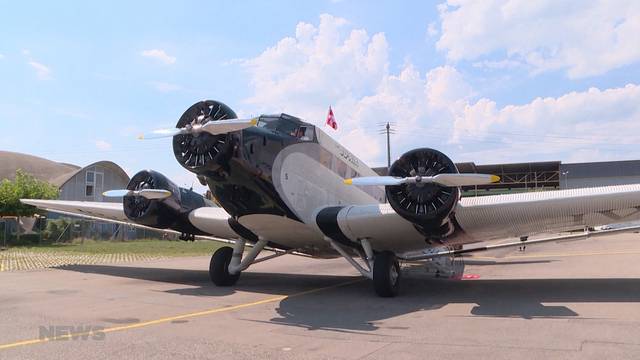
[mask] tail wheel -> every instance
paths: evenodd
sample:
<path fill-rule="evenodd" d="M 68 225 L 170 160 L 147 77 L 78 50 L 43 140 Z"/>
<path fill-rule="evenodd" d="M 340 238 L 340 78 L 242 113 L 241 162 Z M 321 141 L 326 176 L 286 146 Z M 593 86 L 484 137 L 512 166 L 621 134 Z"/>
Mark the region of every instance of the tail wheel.
<path fill-rule="evenodd" d="M 382 297 L 392 297 L 397 296 L 400 282 L 400 266 L 395 254 L 389 251 L 385 251 L 375 255 L 373 273 L 373 279 L 375 292 Z"/>
<path fill-rule="evenodd" d="M 229 247 L 222 247 L 216 251 L 211 258 L 209 272 L 210 277 L 213 283 L 218 286 L 232 286 L 237 282 L 240 276 L 240 271 L 236 274 L 230 274 L 228 269 L 233 253 L 233 248 Z"/>

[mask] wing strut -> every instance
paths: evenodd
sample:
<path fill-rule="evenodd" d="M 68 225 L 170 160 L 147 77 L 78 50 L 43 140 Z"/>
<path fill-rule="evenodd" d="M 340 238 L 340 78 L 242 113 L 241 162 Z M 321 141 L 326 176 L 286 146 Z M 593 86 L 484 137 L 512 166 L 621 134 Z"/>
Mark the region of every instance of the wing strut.
<path fill-rule="evenodd" d="M 430 259 L 439 257 L 460 255 L 468 253 L 478 252 L 505 248 L 522 246 L 523 242 L 519 239 L 518 241 L 478 247 L 455 250 L 442 250 L 439 248 L 436 252 L 431 249 L 427 249 L 417 253 L 413 252 L 397 256 L 400 258 L 407 261 L 413 261 Z M 530 245 L 541 243 L 558 241 L 583 239 L 616 233 L 621 233 L 640 230 L 640 226 L 631 226 L 622 228 L 607 230 L 601 230 L 593 232 L 587 231 L 577 234 L 559 236 L 544 238 L 529 240 L 527 240 L 525 244 Z"/>

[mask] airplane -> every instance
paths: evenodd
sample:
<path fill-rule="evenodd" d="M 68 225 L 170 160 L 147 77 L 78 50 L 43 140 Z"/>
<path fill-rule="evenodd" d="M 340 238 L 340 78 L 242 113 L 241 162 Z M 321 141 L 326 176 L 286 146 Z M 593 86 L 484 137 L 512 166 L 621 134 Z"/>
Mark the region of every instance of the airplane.
<path fill-rule="evenodd" d="M 175 159 L 210 189 L 216 204 L 191 190 L 178 187 L 165 176 L 153 170 L 143 170 L 133 176 L 125 189 L 105 192 L 104 196 L 122 196 L 122 203 L 25 199 L 21 202 L 49 211 L 177 232 L 184 241 L 199 238 L 222 240 L 234 245 L 220 247 L 211 257 L 209 273 L 212 282 L 218 286 L 232 286 L 251 264 L 288 254 L 325 258 L 343 257 L 361 274 L 372 281 L 375 293 L 385 298 L 398 295 L 402 270 L 399 263 L 420 263 L 434 276 L 459 278 L 465 269 L 461 255 L 474 252 L 531 244 L 636 230 L 638 226 L 529 239 L 533 237 L 640 219 L 640 184 L 461 198 L 461 187 L 486 184 L 500 180 L 497 176 L 486 174 L 460 174 L 451 158 L 436 149 L 418 148 L 404 153 L 388 168 L 388 176 L 380 176 L 318 127 L 287 114 L 263 115 L 249 119 L 238 119 L 234 111 L 222 102 L 208 100 L 195 103 L 185 111 L 173 129 L 155 131 L 150 137 L 172 137 Z M 481 246 L 476 243 L 510 239 L 518 240 Z M 274 250 L 274 254 L 257 258 L 263 249 Z"/>

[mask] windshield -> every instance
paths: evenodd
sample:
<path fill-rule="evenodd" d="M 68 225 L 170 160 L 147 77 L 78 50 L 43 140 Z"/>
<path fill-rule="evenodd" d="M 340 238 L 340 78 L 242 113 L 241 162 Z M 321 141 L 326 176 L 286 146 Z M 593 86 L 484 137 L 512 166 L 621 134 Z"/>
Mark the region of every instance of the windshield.
<path fill-rule="evenodd" d="M 304 141 L 308 141 L 313 140 L 313 130 L 311 126 L 305 124 L 303 125 L 298 122 L 280 117 L 261 116 L 257 124 L 257 127 L 270 130 L 275 132 L 297 138 Z"/>

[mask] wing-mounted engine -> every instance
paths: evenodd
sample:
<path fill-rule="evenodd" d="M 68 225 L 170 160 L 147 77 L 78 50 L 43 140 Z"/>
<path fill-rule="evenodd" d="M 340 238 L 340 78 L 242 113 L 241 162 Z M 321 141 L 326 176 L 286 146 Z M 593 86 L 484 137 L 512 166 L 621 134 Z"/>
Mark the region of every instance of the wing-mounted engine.
<path fill-rule="evenodd" d="M 400 216 L 413 223 L 423 234 L 438 238 L 446 236 L 454 230 L 450 220 L 450 216 L 460 198 L 460 191 L 458 187 L 444 186 L 434 181 L 422 181 L 422 178 L 430 178 L 440 174 L 457 174 L 458 170 L 452 160 L 440 151 L 428 148 L 418 148 L 405 153 L 393 163 L 389 170 L 389 176 L 400 178 L 412 178 L 416 180 L 396 185 L 389 185 L 385 187 L 386 195 L 390 205 Z"/>
<path fill-rule="evenodd" d="M 160 173 L 152 170 L 143 170 L 134 175 L 127 186 L 127 192 L 123 194 L 123 209 L 126 216 L 135 223 L 161 229 L 170 228 L 188 234 L 201 234 L 202 232 L 197 229 L 189 222 L 188 214 L 195 209 L 212 205 L 203 196 L 187 189 L 181 188 Z"/>
<path fill-rule="evenodd" d="M 229 133 L 214 134 L 203 131 L 197 131 L 178 134 L 173 137 L 173 146 L 174 154 L 178 162 L 189 171 L 199 174 L 213 173 L 221 169 L 228 169 L 228 163 L 233 153 L 234 144 L 233 135 Z M 176 128 L 189 128 L 198 127 L 214 121 L 236 119 L 237 117 L 234 111 L 226 105 L 217 101 L 207 100 L 196 103 L 185 111 L 176 124 Z"/>
<path fill-rule="evenodd" d="M 440 241 L 455 230 L 452 214 L 460 197 L 460 187 L 464 186 L 483 185 L 501 180 L 498 176 L 487 174 L 460 174 L 452 160 L 439 151 L 428 148 L 419 148 L 405 153 L 390 167 L 388 176 L 358 177 L 351 179 L 345 179 L 345 184 L 360 186 L 385 186 L 386 195 L 390 205 L 398 215 L 414 224 L 419 231 L 426 236 L 429 241 L 434 240 Z"/>

